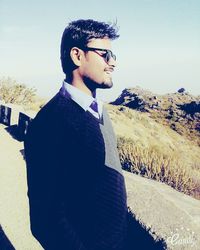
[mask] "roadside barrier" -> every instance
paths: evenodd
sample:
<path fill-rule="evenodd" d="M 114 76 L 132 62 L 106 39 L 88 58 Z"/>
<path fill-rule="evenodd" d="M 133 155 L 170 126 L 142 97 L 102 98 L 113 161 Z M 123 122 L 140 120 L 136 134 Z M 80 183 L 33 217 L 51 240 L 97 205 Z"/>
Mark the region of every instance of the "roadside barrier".
<path fill-rule="evenodd" d="M 4 124 L 5 125 L 10 126 L 11 114 L 11 108 L 3 105 L 0 105 L 0 123 Z"/>
<path fill-rule="evenodd" d="M 9 127 L 9 128 L 14 127 L 16 128 L 15 133 L 16 138 L 21 141 L 23 141 L 27 132 L 29 124 L 30 124 L 33 118 L 22 112 L 18 111 L 15 110 L 15 115 L 13 116 L 19 116 L 16 118 L 12 119 L 12 112 L 13 114 L 12 108 L 5 105 L 0 105 L 0 123 L 5 125 Z M 14 123 L 13 121 L 14 119 Z M 16 123 L 17 121 L 17 125 Z"/>

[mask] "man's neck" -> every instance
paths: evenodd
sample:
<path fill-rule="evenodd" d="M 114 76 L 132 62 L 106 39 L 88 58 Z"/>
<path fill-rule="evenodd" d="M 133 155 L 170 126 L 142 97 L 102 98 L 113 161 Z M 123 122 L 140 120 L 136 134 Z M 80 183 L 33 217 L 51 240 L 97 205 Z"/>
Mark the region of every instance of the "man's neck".
<path fill-rule="evenodd" d="M 71 81 L 69 81 L 66 77 L 65 81 L 73 86 L 77 88 L 88 95 L 93 97 L 94 99 L 96 96 L 96 90 L 92 91 L 88 88 L 82 80 L 76 80 L 78 79 L 74 80 L 74 79 Z"/>

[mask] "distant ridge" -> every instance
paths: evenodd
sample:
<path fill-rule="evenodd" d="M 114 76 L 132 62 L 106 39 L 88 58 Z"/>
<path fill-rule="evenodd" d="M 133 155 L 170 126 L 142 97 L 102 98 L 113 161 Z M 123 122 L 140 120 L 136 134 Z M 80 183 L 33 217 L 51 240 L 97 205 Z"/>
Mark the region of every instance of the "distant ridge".
<path fill-rule="evenodd" d="M 195 96 L 190 94 L 186 92 L 184 88 L 179 89 L 177 92 L 169 94 L 161 95 L 157 95 L 151 92 L 152 91 L 145 90 L 139 87 L 124 89 L 119 97 L 114 101 L 109 104 L 115 105 L 119 105 L 124 106 L 141 112 L 145 112 L 149 113 L 150 117 L 159 123 L 166 125 L 178 133 L 195 142 L 200 146 L 200 96 Z M 122 106 L 121 111 L 124 111 Z"/>

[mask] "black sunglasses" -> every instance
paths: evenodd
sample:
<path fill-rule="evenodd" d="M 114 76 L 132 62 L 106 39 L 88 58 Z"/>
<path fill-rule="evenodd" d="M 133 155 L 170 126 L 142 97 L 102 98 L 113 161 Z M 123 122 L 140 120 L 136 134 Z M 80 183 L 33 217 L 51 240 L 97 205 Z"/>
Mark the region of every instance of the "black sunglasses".
<path fill-rule="evenodd" d="M 116 62 L 116 55 L 114 55 L 112 51 L 107 49 L 98 48 L 90 47 L 85 47 L 81 48 L 82 50 L 87 51 L 94 51 L 99 55 L 104 58 L 107 63 L 108 63 L 111 58 L 112 57 Z M 107 52 L 102 54 L 97 53 L 97 51 L 100 51 Z"/>

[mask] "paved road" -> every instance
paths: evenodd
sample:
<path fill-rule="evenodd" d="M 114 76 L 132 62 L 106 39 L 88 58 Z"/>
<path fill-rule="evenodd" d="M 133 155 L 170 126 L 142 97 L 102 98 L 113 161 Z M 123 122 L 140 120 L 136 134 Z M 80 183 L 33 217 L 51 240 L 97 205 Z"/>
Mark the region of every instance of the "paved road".
<path fill-rule="evenodd" d="M 17 250 L 39 250 L 43 249 L 37 241 L 33 237 L 30 231 L 29 212 L 27 194 L 26 171 L 25 164 L 22 153 L 23 147 L 23 143 L 16 140 L 5 130 L 6 126 L 0 125 L 0 223 L 5 233 L 16 249 Z"/>

